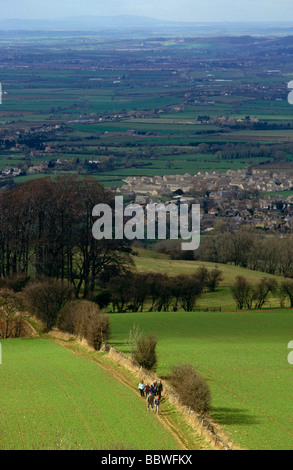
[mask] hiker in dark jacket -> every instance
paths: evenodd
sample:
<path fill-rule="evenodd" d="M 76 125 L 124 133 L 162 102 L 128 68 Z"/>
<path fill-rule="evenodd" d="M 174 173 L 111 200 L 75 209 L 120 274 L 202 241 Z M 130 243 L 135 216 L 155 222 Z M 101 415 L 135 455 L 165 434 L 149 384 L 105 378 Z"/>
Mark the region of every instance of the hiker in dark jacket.
<path fill-rule="evenodd" d="M 159 397 L 160 401 L 161 399 L 161 395 L 163 390 L 163 386 L 161 381 L 159 381 L 158 383 L 157 381 L 156 389 L 156 393 Z"/>
<path fill-rule="evenodd" d="M 153 411 L 154 405 L 154 397 L 150 392 L 147 398 L 147 408 L 149 411 L 150 407 L 150 405 Z"/>
<path fill-rule="evenodd" d="M 157 395 L 154 400 L 155 409 L 154 412 L 158 414 L 159 414 L 159 410 L 160 400 L 158 395 Z"/>

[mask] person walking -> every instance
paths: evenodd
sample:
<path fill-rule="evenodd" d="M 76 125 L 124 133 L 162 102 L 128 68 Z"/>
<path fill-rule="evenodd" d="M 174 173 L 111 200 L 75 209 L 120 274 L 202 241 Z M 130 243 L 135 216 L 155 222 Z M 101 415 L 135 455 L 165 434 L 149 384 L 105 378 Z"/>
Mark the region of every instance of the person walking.
<path fill-rule="evenodd" d="M 154 412 L 158 414 L 159 414 L 159 410 L 160 400 L 158 395 L 157 395 L 154 400 L 155 409 Z"/>
<path fill-rule="evenodd" d="M 147 398 L 149 394 L 149 391 L 150 387 L 148 383 L 145 387 L 145 394 L 146 398 Z"/>
<path fill-rule="evenodd" d="M 144 396 L 145 389 L 145 385 L 143 381 L 143 379 L 139 384 L 138 388 L 139 388 L 141 395 L 142 398 L 144 398 L 145 394 Z"/>
<path fill-rule="evenodd" d="M 159 381 L 158 383 L 157 381 L 156 389 L 156 393 L 159 397 L 160 401 L 161 399 L 161 395 L 163 390 L 163 386 L 161 381 Z"/>
<path fill-rule="evenodd" d="M 151 407 L 153 411 L 154 407 L 154 396 L 150 393 L 149 392 L 147 399 L 147 408 L 149 411 L 150 407 Z"/>
<path fill-rule="evenodd" d="M 155 393 L 156 393 L 155 389 L 153 385 L 151 385 L 151 387 L 149 389 L 149 394 L 151 394 L 154 398 Z"/>

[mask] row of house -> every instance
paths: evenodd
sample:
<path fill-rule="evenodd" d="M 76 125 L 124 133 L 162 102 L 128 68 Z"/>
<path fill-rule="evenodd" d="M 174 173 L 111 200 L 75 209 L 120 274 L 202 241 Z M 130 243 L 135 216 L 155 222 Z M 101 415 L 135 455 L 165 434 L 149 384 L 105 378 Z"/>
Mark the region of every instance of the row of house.
<path fill-rule="evenodd" d="M 220 220 L 236 226 L 249 225 L 263 229 L 272 229 L 285 230 L 293 228 L 293 197 L 285 198 L 279 191 L 293 188 L 293 178 L 285 174 L 254 170 L 250 172 L 247 170 L 229 171 L 223 174 L 217 172 L 209 173 L 199 173 L 194 176 L 188 175 L 169 175 L 149 177 L 129 177 L 123 180 L 125 184 L 121 188 L 117 188 L 116 193 L 120 195 L 128 195 L 137 203 L 145 205 L 154 202 L 163 201 L 166 205 L 177 200 L 190 204 L 199 204 L 201 208 L 201 231 L 212 231 L 216 222 Z"/>
<path fill-rule="evenodd" d="M 265 192 L 282 191 L 291 189 L 293 186 L 293 176 L 282 173 L 273 173 L 267 170 L 263 171 L 259 170 L 240 170 L 234 171 L 230 170 L 225 173 L 214 172 L 210 173 L 198 173 L 192 177 L 190 174 L 180 175 L 172 175 L 141 177 L 137 176 L 129 177 L 123 180 L 124 185 L 116 190 L 118 194 L 134 194 L 148 196 L 167 197 L 172 193 L 179 191 L 185 194 L 189 194 L 209 192 L 211 197 L 222 197 L 223 193 L 229 191 L 245 191 L 250 192 L 254 191 Z"/>

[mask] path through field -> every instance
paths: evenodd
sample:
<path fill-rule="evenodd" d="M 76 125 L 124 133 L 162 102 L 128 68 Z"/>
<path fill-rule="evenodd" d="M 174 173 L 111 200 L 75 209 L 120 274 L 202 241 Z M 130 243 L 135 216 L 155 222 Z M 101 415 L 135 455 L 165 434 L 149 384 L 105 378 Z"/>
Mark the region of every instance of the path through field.
<path fill-rule="evenodd" d="M 203 439 L 191 430 L 178 425 L 180 419 L 171 407 L 163 403 L 161 416 L 157 416 L 147 411 L 146 406 L 139 395 L 135 380 L 106 359 L 103 354 L 84 350 L 70 342 L 61 344 L 48 339 L 22 339 L 1 341 L 3 348 L 3 362 L 0 368 L 1 401 L 0 406 L 0 450 L 51 450 L 56 449 L 71 450 L 113 450 L 118 449 L 133 450 L 168 450 L 203 449 L 208 447 Z"/>
<path fill-rule="evenodd" d="M 172 366 L 181 363 L 190 363 L 206 380 L 212 392 L 212 418 L 231 439 L 234 443 L 242 448 L 269 450 L 287 450 L 292 448 L 293 436 L 293 424 L 292 413 L 293 401 L 291 392 L 293 381 L 293 368 L 288 362 L 288 343 L 293 339 L 293 319 L 292 310 L 269 310 L 231 313 L 181 312 L 170 312 L 111 315 L 111 344 L 127 353 L 125 342 L 130 328 L 135 324 L 146 334 L 155 333 L 158 338 L 158 375 L 168 376 Z"/>
<path fill-rule="evenodd" d="M 89 357 L 104 370 L 111 375 L 122 384 L 129 389 L 130 393 L 134 394 L 137 399 L 141 400 L 138 393 L 137 384 L 137 380 L 133 377 L 127 376 L 124 368 L 119 370 L 116 365 L 101 355 L 93 353 L 89 356 L 89 352 L 84 352 L 79 348 L 72 348 L 72 344 L 58 340 L 58 343 L 64 347 L 88 359 Z M 195 449 L 195 443 L 191 441 L 190 437 L 183 432 L 181 428 L 177 426 L 176 421 L 174 421 L 174 414 L 166 402 L 163 396 L 159 415 L 155 415 L 159 421 L 170 434 L 177 440 L 178 444 L 182 450 Z M 194 433 L 193 432 L 197 448 L 201 447 L 206 449 L 210 447 L 208 444 L 204 442 L 204 439 Z"/>

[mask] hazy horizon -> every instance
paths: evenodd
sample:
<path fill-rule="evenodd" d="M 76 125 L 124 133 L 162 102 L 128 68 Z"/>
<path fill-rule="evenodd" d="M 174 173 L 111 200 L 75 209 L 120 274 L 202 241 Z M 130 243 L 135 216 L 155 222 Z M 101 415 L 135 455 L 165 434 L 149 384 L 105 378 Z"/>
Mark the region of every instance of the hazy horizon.
<path fill-rule="evenodd" d="M 198 0 L 155 0 L 108 0 L 107 4 L 98 0 L 53 0 L 49 2 L 44 0 L 0 0 L 1 12 L 1 20 L 55 20 L 73 17 L 96 16 L 104 17 L 119 16 L 137 16 L 158 20 L 164 20 L 178 22 L 218 23 L 225 22 L 231 23 L 282 22 L 288 22 L 293 21 L 293 15 L 292 0 L 279 0 L 277 4 L 275 0 L 205 0 L 204 3 Z"/>

